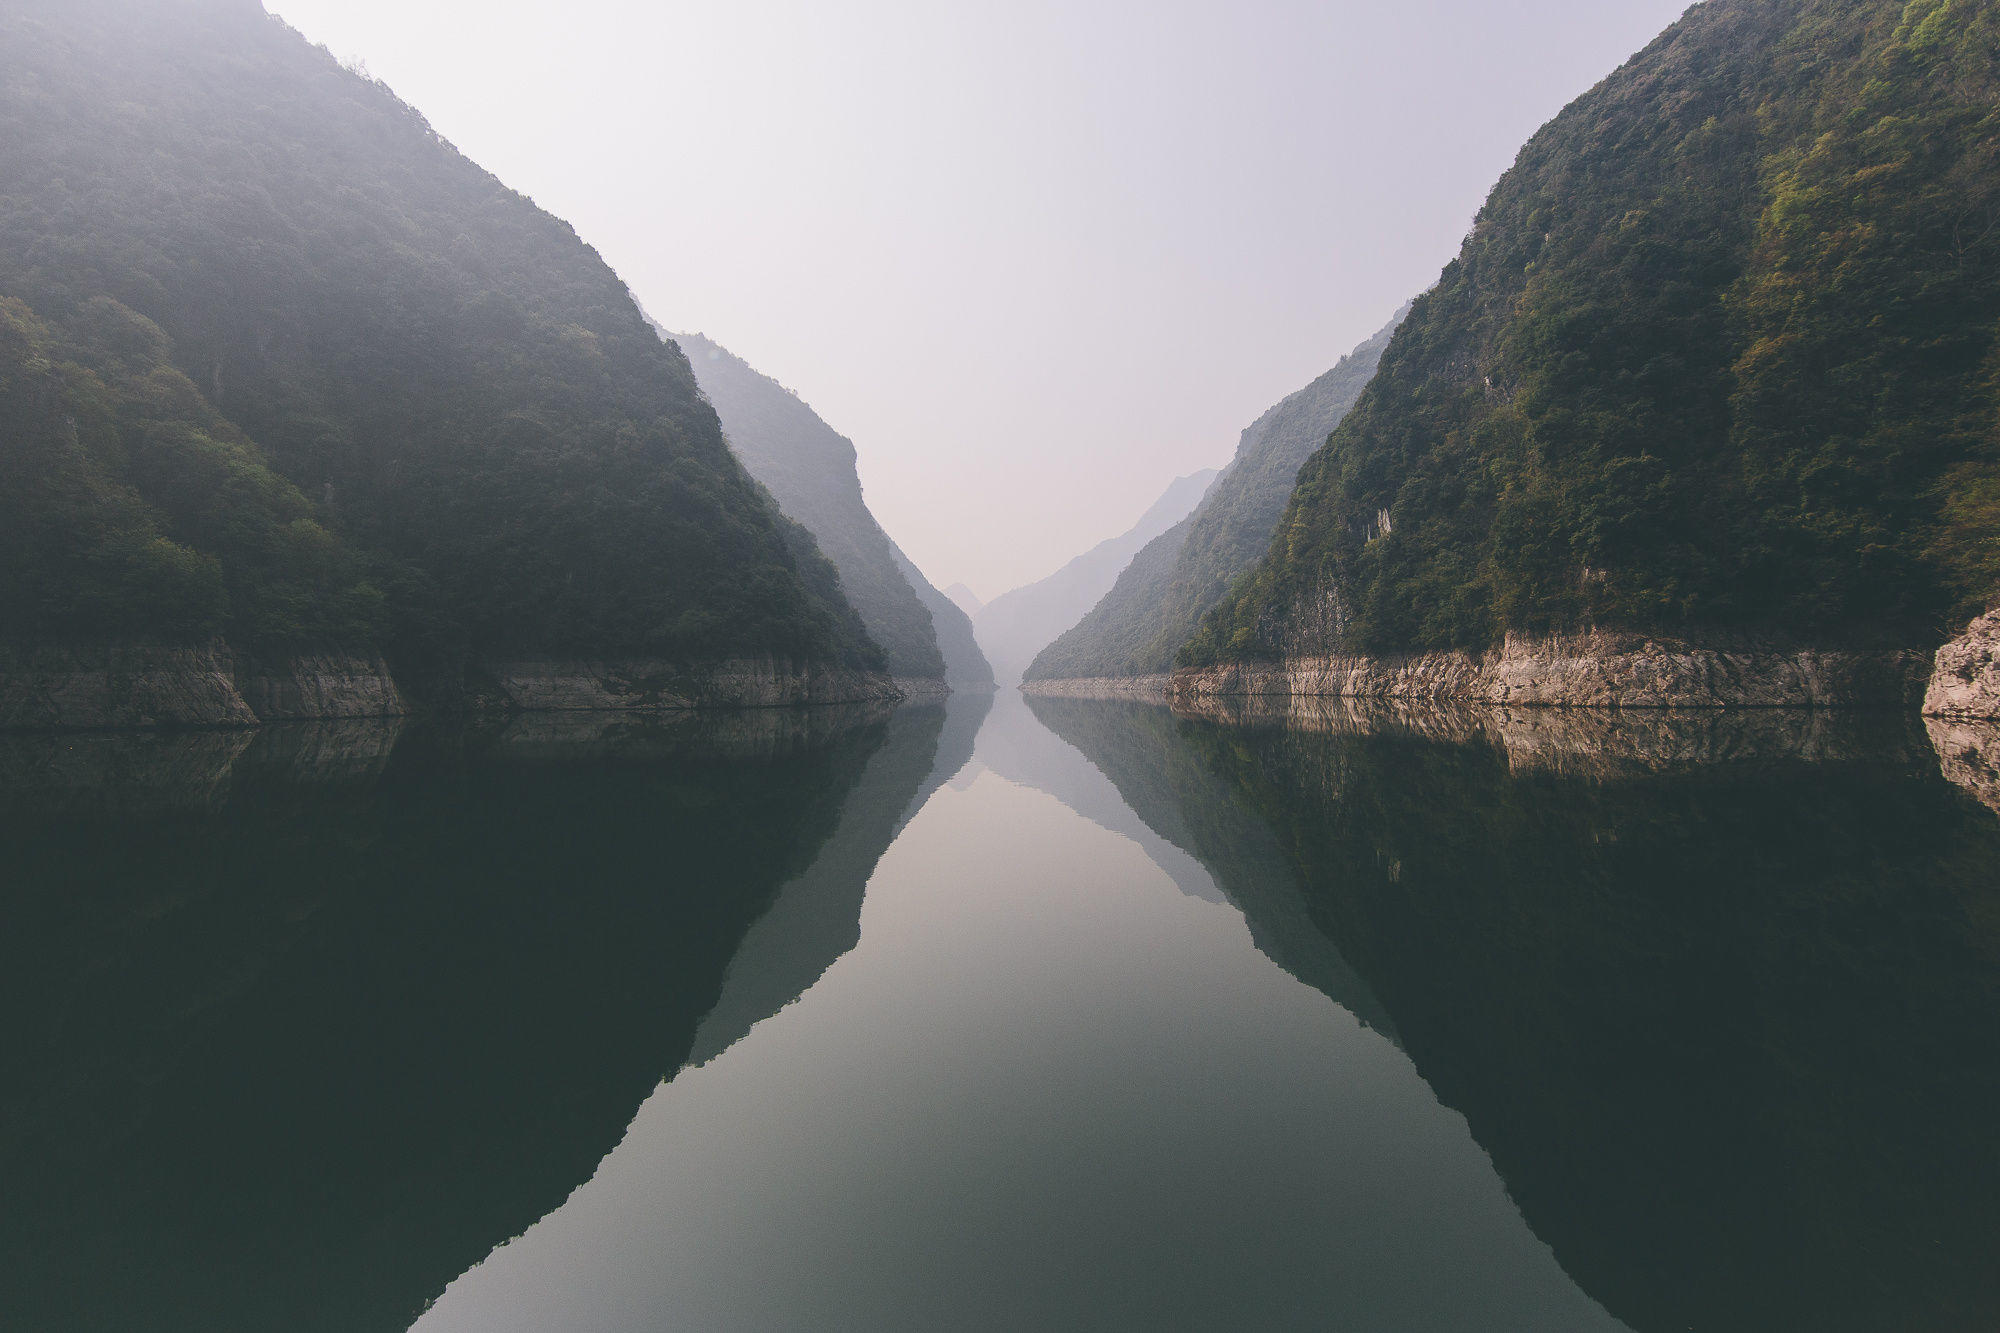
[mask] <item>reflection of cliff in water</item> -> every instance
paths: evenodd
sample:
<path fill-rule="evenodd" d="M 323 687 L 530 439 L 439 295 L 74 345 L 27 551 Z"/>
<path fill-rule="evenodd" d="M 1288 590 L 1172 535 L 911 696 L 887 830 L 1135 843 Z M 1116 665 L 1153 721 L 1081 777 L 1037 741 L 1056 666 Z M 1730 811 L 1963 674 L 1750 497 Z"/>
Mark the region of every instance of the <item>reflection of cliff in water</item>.
<path fill-rule="evenodd" d="M 1699 720 L 1554 714 L 1457 722 L 1408 716 L 1368 725 L 1184 725 L 1181 742 L 1272 826 L 1308 896 L 1312 918 L 1374 986 L 1423 1076 L 1467 1118 L 1532 1225 L 1576 1279 L 1635 1329 L 1991 1329 L 2000 1301 L 2000 1148 L 1991 1126 L 2000 1097 L 2000 823 L 1940 778 L 1931 748 L 1899 721 L 1872 738 L 1868 719 L 1743 714 Z"/>
<path fill-rule="evenodd" d="M 900 831 L 938 788 L 957 775 L 971 758 L 975 738 L 992 703 L 992 694 L 958 693 L 944 703 L 913 704 L 898 710 L 888 723 L 885 739 L 847 795 L 836 829 L 806 871 L 785 885 L 768 911 L 748 931 L 730 963 L 720 998 L 697 1032 L 688 1060 L 696 1065 L 715 1058 L 761 1022 L 806 992 L 836 960 L 859 943 L 862 900 L 876 864 Z"/>
<path fill-rule="evenodd" d="M 1185 847 L 1161 835 L 1126 802 L 1115 784 L 1072 745 L 1039 722 L 1027 698 L 1015 690 L 1000 693 L 991 718 L 979 737 L 971 770 L 987 770 L 1008 781 L 1052 796 L 1080 817 L 1134 842 L 1187 895 L 1216 903 L 1223 900 L 1212 877 Z"/>
<path fill-rule="evenodd" d="M 663 728 L 578 718 L 530 737 L 361 728 L 274 728 L 243 737 L 63 738 L 76 752 L 12 745 L 4 772 L 70 776 L 0 789 L 0 835 L 9 849 L 0 986 L 9 1019 L 0 1048 L 0 1283 L 8 1322 L 39 1330 L 401 1330 L 449 1280 L 561 1202 L 618 1140 L 641 1100 L 682 1063 L 739 941 L 779 888 L 809 867 L 887 731 L 882 711 L 769 712 Z"/>
<path fill-rule="evenodd" d="M 1121 801 L 1158 836 L 1198 861 L 1230 904 L 1242 912 L 1258 950 L 1301 981 L 1316 988 L 1371 1027 L 1396 1040 L 1394 1024 L 1364 979 L 1349 965 L 1331 939 L 1314 924 L 1289 863 L 1270 828 L 1178 735 L 1180 723 L 1162 707 L 1142 702 L 1029 696 L 1026 704 L 1045 727 L 1079 752 L 1114 785 Z"/>

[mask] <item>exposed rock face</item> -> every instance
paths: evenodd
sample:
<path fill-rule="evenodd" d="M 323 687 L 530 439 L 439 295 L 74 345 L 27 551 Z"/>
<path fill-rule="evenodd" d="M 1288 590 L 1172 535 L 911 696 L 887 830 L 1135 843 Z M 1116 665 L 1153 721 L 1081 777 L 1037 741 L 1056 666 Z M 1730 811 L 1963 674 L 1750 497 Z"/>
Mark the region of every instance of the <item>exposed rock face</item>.
<path fill-rule="evenodd" d="M 1938 756 L 1942 775 L 2000 815 L 2000 722 L 1932 717 L 1926 717 L 1925 725 Z"/>
<path fill-rule="evenodd" d="M 0 651 L 0 729 L 76 729 L 251 726 L 259 720 L 235 687 L 233 658 L 225 646 L 201 648 L 111 647 L 94 649 L 52 648 Z"/>
<path fill-rule="evenodd" d="M 382 657 L 316 653 L 273 664 L 237 661 L 235 685 L 252 712 L 262 721 L 392 717 L 411 712 Z"/>
<path fill-rule="evenodd" d="M 1928 663 L 1916 652 L 1868 652 L 1766 648 L 1748 644 L 1707 644 L 1648 635 L 1595 632 L 1573 636 L 1510 635 L 1501 646 L 1481 654 L 1453 652 L 1376 657 L 1334 656 L 1297 657 L 1280 663 L 1239 663 L 1175 672 L 1168 690 L 1175 703 L 1228 695 L 1292 695 L 1455 702 L 1536 707 L 1689 708 L 1748 707 L 1911 707 L 1922 695 Z"/>
<path fill-rule="evenodd" d="M 1130 699 L 1158 702 L 1167 700 L 1171 677 L 1164 674 L 1126 677 L 1100 677 L 1025 681 L 1020 688 L 1023 693 L 1038 696 L 1092 699 Z"/>
<path fill-rule="evenodd" d="M 1924 700 L 1924 713 L 1939 717 L 2000 719 L 2000 609 L 1974 620 L 1963 635 L 1945 644 L 1936 654 L 1932 676 Z"/>
<path fill-rule="evenodd" d="M 133 647 L 0 651 L 0 731 L 240 727 L 276 722 L 398 717 L 414 712 L 381 657 L 334 654 L 309 655 L 278 662 L 252 662 L 216 645 L 202 649 Z M 700 668 L 655 661 L 530 661 L 486 666 L 493 703 L 502 713 L 555 711 L 658 712 L 713 708 L 752 708 L 900 700 L 908 694 L 940 695 L 948 691 L 942 680 L 894 681 L 882 674 L 759 658 Z"/>
<path fill-rule="evenodd" d="M 520 711 L 667 711 L 719 707 L 772 707 L 898 699 L 903 696 L 889 676 L 846 669 L 796 665 L 786 660 L 767 657 L 732 661 L 702 670 L 664 661 L 528 661 L 490 664 L 485 669 L 512 706 Z"/>

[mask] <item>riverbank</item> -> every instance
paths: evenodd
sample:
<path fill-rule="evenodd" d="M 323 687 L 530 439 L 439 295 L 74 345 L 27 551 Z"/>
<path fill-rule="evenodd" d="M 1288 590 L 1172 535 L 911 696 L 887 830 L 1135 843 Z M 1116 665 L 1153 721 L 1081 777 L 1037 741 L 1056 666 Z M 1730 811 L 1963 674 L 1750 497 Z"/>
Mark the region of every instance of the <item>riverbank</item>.
<path fill-rule="evenodd" d="M 0 650 L 0 731 L 255 727 L 270 722 L 321 721 L 407 716 L 423 711 L 380 654 L 319 653 L 271 661 L 238 654 L 222 643 L 201 647 L 118 646 Z M 653 660 L 523 660 L 483 664 L 472 670 L 469 692 L 478 711 L 669 713 L 702 709 L 761 708 L 899 701 L 920 693 L 884 674 L 762 657 L 697 666 Z"/>

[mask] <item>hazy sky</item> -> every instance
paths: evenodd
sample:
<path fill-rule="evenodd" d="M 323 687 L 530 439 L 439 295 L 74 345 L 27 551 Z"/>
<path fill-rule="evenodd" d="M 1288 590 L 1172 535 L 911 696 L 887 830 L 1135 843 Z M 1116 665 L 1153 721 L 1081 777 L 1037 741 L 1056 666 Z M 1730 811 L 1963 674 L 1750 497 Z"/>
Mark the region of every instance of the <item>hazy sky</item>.
<path fill-rule="evenodd" d="M 1533 130 L 1676 18 L 1686 0 L 1235 0 L 1009 0 L 987 3 L 827 0 L 266 0 L 267 7 L 346 60 L 361 60 L 474 159 L 578 228 L 667 327 L 704 332 L 796 391 L 857 444 L 868 501 L 884 525 L 940 587 L 962 579 L 989 600 L 1130 525 L 1175 476 L 1228 461 L 1241 428 L 1370 333 L 1450 259 L 1483 197 Z"/>

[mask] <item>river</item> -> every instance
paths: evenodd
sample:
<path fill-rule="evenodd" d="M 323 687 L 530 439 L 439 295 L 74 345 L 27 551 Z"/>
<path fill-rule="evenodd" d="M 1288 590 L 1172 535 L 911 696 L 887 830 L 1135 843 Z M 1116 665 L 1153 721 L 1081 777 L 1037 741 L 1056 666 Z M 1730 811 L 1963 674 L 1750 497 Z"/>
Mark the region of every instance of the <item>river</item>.
<path fill-rule="evenodd" d="M 4 1135 L 0 1327 L 610 1333 L 615 1330 L 1979 1328 L 1999 1314 L 2000 818 L 1943 779 L 1922 731 L 1889 718 L 1317 714 L 1178 718 L 1157 707 L 1004 696 L 895 710 L 736 715 L 659 728 L 606 719 L 528 719 L 494 734 L 377 724 L 169 738 L 9 738 L 0 744 L 10 875 Z"/>

